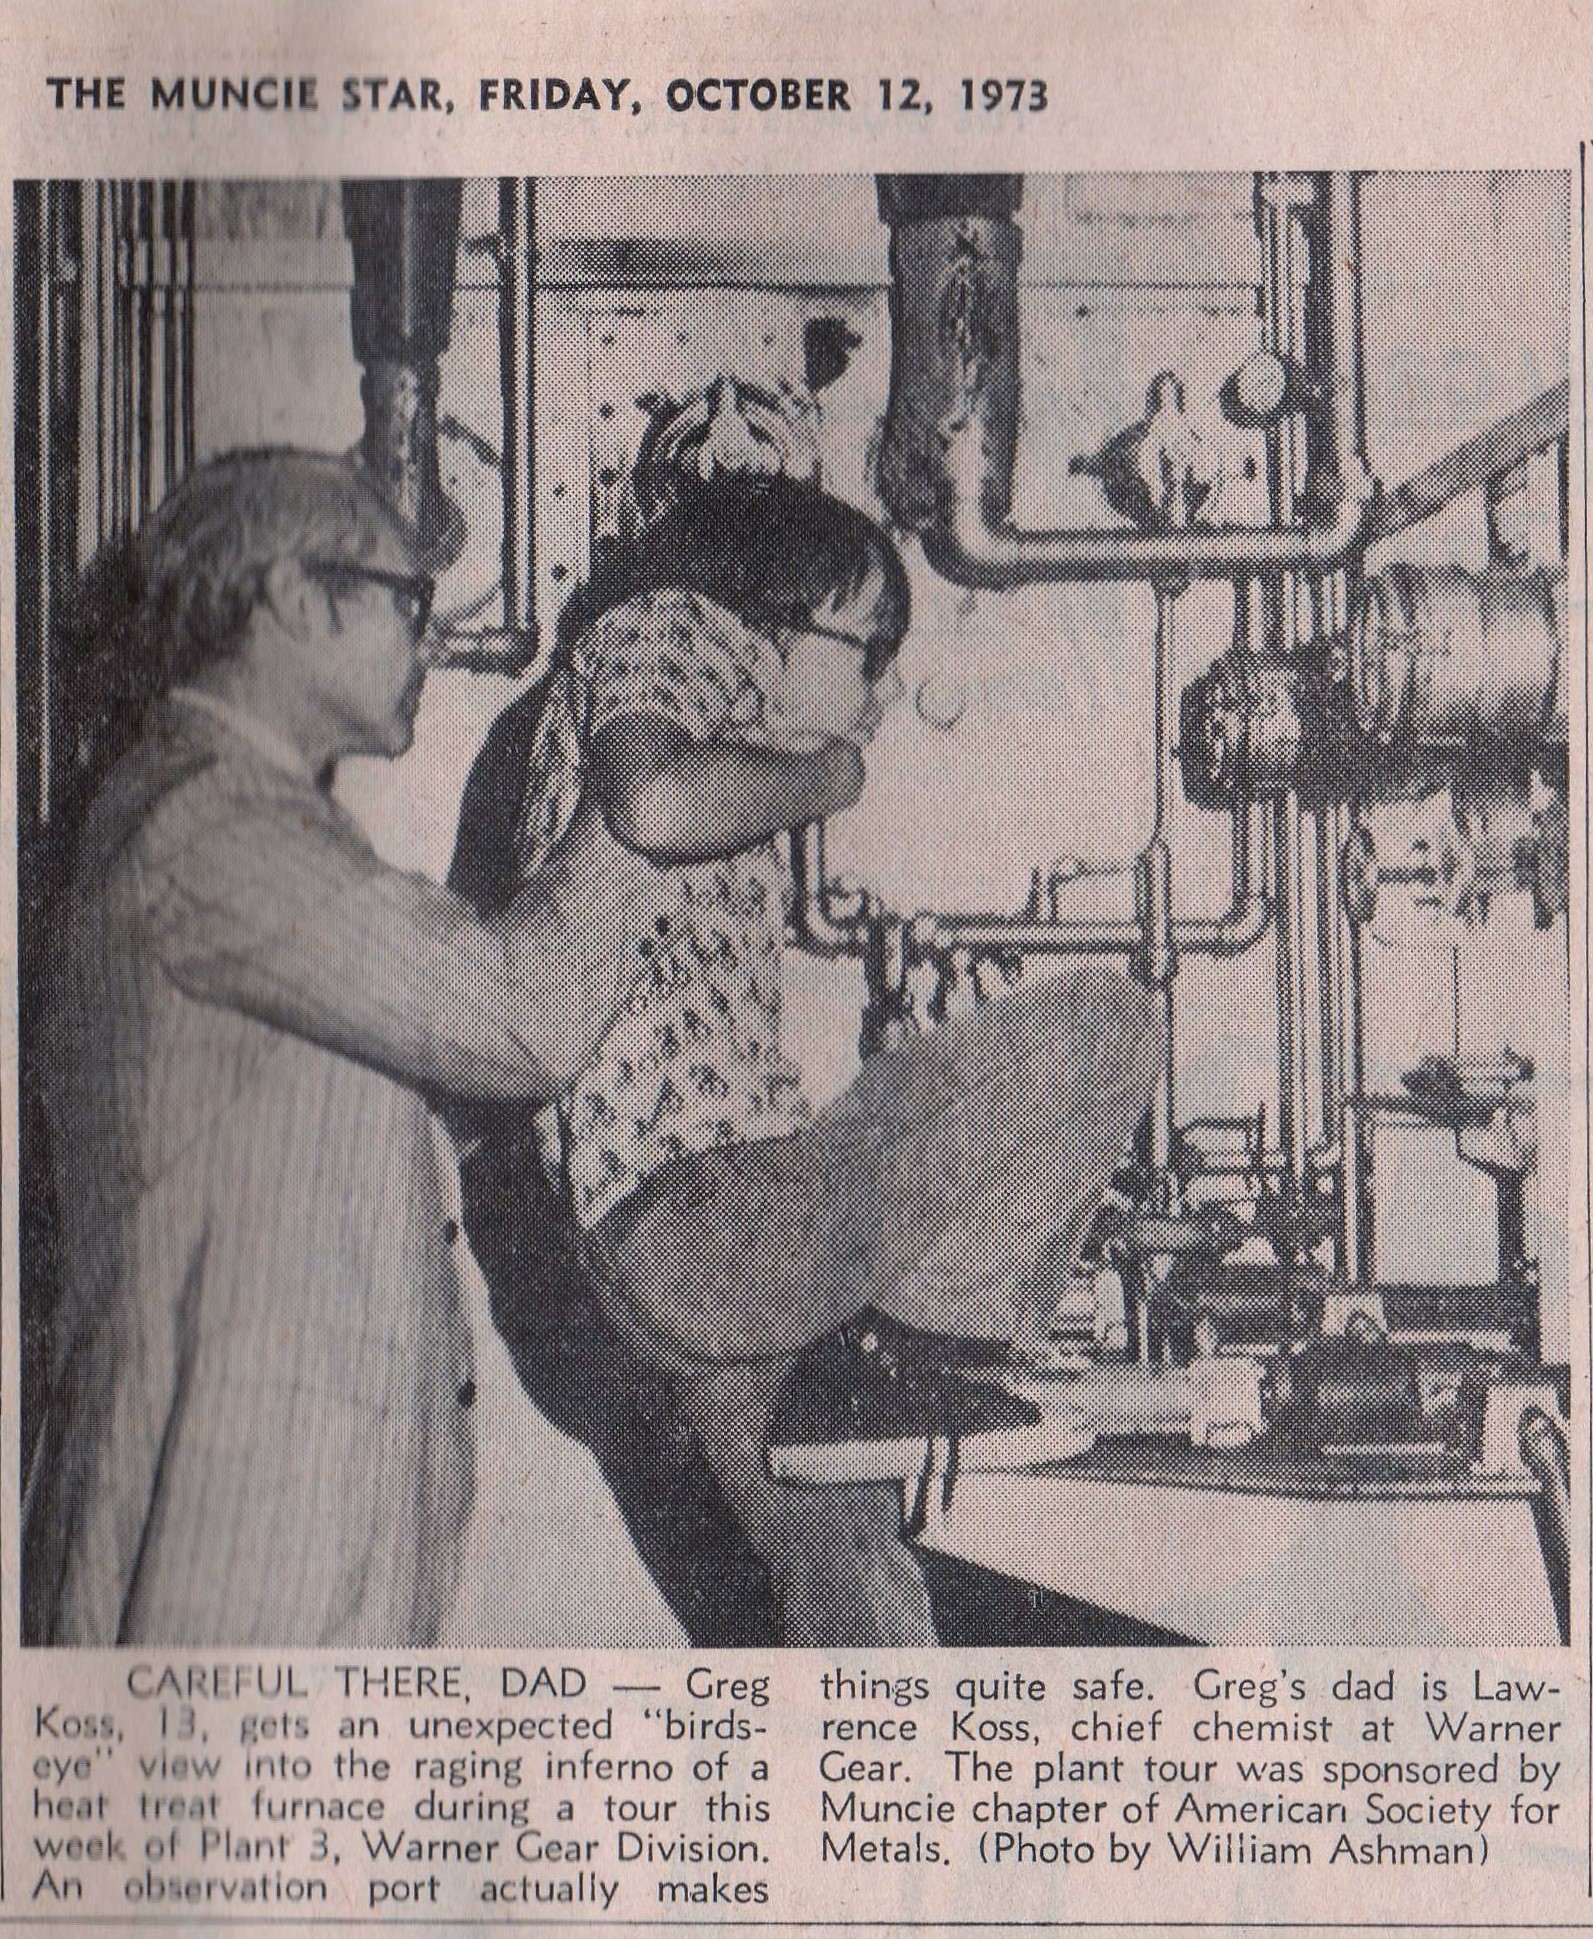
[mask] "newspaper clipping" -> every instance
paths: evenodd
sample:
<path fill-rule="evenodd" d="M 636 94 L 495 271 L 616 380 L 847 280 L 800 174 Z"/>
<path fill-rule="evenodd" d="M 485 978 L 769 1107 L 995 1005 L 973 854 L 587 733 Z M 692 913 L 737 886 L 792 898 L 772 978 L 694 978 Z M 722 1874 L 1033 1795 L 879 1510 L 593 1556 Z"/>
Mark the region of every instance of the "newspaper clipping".
<path fill-rule="evenodd" d="M 1589 1787 L 1586 194 L 1593 36 L 1568 10 L 1087 6 L 519 10 L 50 7 L 10 0 L 0 87 L 5 881 L 0 1615 L 0 1928 L 212 1933 L 770 1926 L 1593 1931 Z"/>

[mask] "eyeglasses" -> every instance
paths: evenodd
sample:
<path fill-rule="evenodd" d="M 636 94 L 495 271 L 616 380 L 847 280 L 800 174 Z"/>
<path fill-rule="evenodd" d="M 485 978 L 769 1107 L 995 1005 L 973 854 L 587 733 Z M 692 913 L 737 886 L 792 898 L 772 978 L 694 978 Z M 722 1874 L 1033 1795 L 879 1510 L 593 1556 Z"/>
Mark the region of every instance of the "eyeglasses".
<path fill-rule="evenodd" d="M 866 640 L 856 635 L 829 628 L 797 616 L 793 616 L 777 626 L 777 632 L 789 635 L 807 634 L 841 645 L 861 658 L 866 678 L 873 684 L 883 678 L 894 657 L 894 646 L 878 640 Z"/>
<path fill-rule="evenodd" d="M 435 598 L 435 582 L 429 575 L 400 573 L 349 561 L 311 558 L 302 562 L 307 571 L 335 586 L 340 585 L 351 588 L 361 584 L 377 585 L 391 592 L 415 642 L 419 644 L 426 632 Z"/>
<path fill-rule="evenodd" d="M 845 646 L 866 658 L 881 650 L 876 644 L 851 634 L 832 629 L 805 620 L 792 623 L 788 630 L 822 638 Z"/>

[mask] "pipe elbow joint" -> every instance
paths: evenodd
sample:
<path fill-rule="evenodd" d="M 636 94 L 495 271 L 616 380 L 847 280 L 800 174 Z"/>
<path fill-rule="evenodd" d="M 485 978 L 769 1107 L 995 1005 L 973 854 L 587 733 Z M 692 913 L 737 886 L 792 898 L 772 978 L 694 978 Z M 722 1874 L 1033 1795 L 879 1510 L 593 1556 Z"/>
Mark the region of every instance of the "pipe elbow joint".
<path fill-rule="evenodd" d="M 958 502 L 949 517 L 921 534 L 925 558 L 937 575 L 958 587 L 974 590 L 1002 590 L 1009 582 L 992 541 L 997 536 L 973 506 Z"/>
<path fill-rule="evenodd" d="M 1272 914 L 1271 900 L 1265 893 L 1254 891 L 1237 904 L 1217 925 L 1216 955 L 1226 958 L 1242 954 L 1259 942 L 1268 929 Z"/>
<path fill-rule="evenodd" d="M 1304 540 L 1308 568 L 1324 573 L 1338 569 L 1364 540 L 1377 487 L 1376 481 L 1367 467 L 1357 459 L 1351 465 L 1348 476 L 1343 468 L 1314 490 L 1307 488 Z"/>
<path fill-rule="evenodd" d="M 1222 958 L 1240 955 L 1256 944 L 1266 933 L 1272 919 L 1273 905 L 1269 895 L 1253 889 L 1219 917 L 1174 922 L 1173 939 L 1176 946 L 1186 952 Z"/>

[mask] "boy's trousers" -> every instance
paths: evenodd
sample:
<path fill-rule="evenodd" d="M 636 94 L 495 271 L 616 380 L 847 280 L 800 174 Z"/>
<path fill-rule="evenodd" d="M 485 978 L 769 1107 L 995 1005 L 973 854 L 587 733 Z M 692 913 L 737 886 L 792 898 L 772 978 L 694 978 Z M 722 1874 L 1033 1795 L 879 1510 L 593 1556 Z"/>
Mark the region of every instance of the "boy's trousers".
<path fill-rule="evenodd" d="M 1119 971 L 1093 963 L 1027 985 L 972 1013 L 871 1057 L 847 1091 L 796 1134 L 681 1158 L 666 1166 L 587 1234 L 586 1255 L 604 1308 L 648 1363 L 670 1371 L 714 1473 L 782 1597 L 787 1643 L 831 1647 L 919 1647 L 935 1641 L 922 1577 L 901 1538 L 900 1498 L 892 1487 L 791 1488 L 769 1476 L 765 1452 L 773 1406 L 798 1350 L 868 1305 L 933 1332 L 1011 1339 L 1040 1333 L 1115 1171 L 1123 1164 L 1162 1067 L 1163 1040 L 1156 997 Z"/>

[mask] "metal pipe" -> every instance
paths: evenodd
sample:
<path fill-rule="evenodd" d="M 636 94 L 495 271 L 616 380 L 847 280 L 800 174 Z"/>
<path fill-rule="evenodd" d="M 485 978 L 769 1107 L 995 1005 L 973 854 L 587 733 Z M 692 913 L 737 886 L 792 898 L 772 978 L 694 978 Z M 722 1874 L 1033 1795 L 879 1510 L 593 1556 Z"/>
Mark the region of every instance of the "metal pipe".
<path fill-rule="evenodd" d="M 827 877 L 824 824 L 818 821 L 793 832 L 790 845 L 791 872 L 793 880 L 793 928 L 800 945 L 817 954 L 833 958 L 862 956 L 865 948 L 866 902 L 853 918 L 837 916 L 833 904 L 833 891 Z"/>
<path fill-rule="evenodd" d="M 1171 944 L 1171 855 L 1165 839 L 1156 833 L 1141 859 L 1138 882 L 1141 940 L 1134 957 L 1133 971 L 1158 998 L 1163 1054 L 1150 1107 L 1151 1163 L 1163 1209 L 1171 1202 L 1174 1135 L 1173 1108 L 1173 983 L 1176 972 L 1176 956 Z"/>
<path fill-rule="evenodd" d="M 362 369 L 361 394 L 366 416 L 361 458 L 393 504 L 413 526 L 434 567 L 454 562 L 464 543 L 464 520 L 443 489 L 439 472 L 436 414 L 439 360 L 449 343 L 463 185 L 457 180 L 347 180 L 342 193 L 344 220 L 353 256 L 350 314 L 354 354 Z"/>
<path fill-rule="evenodd" d="M 1316 934 L 1321 1045 L 1323 1143 L 1330 1151 L 1339 1152 L 1343 1142 L 1342 1099 L 1346 1081 L 1341 1026 L 1344 984 L 1348 969 L 1344 940 L 1343 881 L 1338 861 L 1342 847 L 1337 810 L 1320 808 L 1313 819 L 1314 869 L 1317 895 Z M 1318 624 L 1322 633 L 1331 638 L 1341 636 L 1349 609 L 1349 588 L 1345 575 L 1336 575 L 1321 584 Z"/>
<path fill-rule="evenodd" d="M 1174 680 L 1176 591 L 1159 584 L 1155 592 L 1157 611 L 1154 656 L 1153 748 L 1154 752 L 1153 815 L 1152 842 L 1163 838 L 1167 830 L 1171 769 L 1171 724 L 1176 714 L 1176 701 L 1173 691 Z"/>
<path fill-rule="evenodd" d="M 1339 1275 L 1349 1287 L 1370 1284 L 1373 1278 L 1371 1240 L 1365 1216 L 1365 1165 L 1364 1128 L 1360 1107 L 1353 1096 L 1345 1096 L 1340 1107 L 1343 1132 L 1341 1159 L 1339 1249 Z"/>
<path fill-rule="evenodd" d="M 1144 946 L 1144 927 L 1139 919 L 1098 916 L 1062 917 L 1047 920 L 974 913 L 963 915 L 921 914 L 913 922 L 914 943 L 922 954 L 963 950 L 974 954 L 1002 952 L 1035 957 L 1106 956 L 1131 957 Z M 1171 919 L 1166 936 L 1174 953 L 1226 958 L 1242 954 L 1257 943 L 1269 927 L 1273 905 L 1265 883 L 1266 828 L 1259 808 L 1236 801 L 1230 811 L 1232 892 L 1229 907 L 1216 915 Z M 790 847 L 794 888 L 792 928 L 799 945 L 832 959 L 864 956 L 873 909 L 866 898 L 853 914 L 838 913 L 826 865 L 824 823 L 815 823 L 794 834 Z"/>
<path fill-rule="evenodd" d="M 533 429 L 534 399 L 535 182 L 525 177 L 505 179 L 500 188 L 500 274 L 502 281 L 500 332 L 504 524 L 502 541 L 505 633 L 535 636 L 535 541 Z"/>
<path fill-rule="evenodd" d="M 1436 514 L 1456 499 L 1484 486 L 1491 478 L 1523 462 L 1535 452 L 1569 433 L 1569 382 L 1566 378 L 1463 444 L 1372 504 L 1364 535 L 1367 546 L 1383 541 Z"/>
<path fill-rule="evenodd" d="M 1006 951 L 1022 956 L 1131 956 L 1143 946 L 1143 925 L 1135 918 L 1082 917 L 1037 921 L 991 914 L 946 915 L 926 914 L 915 918 L 914 933 L 924 951 L 966 949 L 976 953 Z M 1249 805 L 1237 803 L 1231 812 L 1234 894 L 1229 907 L 1216 916 L 1172 918 L 1168 934 L 1174 952 L 1223 958 L 1242 954 L 1260 940 L 1270 924 L 1272 905 L 1253 858 Z M 795 928 L 803 941 L 811 934 L 820 953 L 861 954 L 864 920 L 835 916 L 829 904 L 830 890 L 822 871 L 822 841 L 809 832 L 800 871 Z"/>
<path fill-rule="evenodd" d="M 134 321 L 133 365 L 130 373 L 134 417 L 133 460 L 135 519 L 140 525 L 148 518 L 155 499 L 154 451 L 155 313 L 155 252 L 154 183 L 141 182 L 129 195 L 129 298 Z"/>
<path fill-rule="evenodd" d="M 56 445 L 54 367 L 56 349 L 53 289 L 61 217 L 56 186 L 48 185 L 38 190 L 41 224 L 37 327 L 39 365 L 37 422 L 35 428 L 38 534 L 35 561 L 38 596 L 34 698 L 37 709 L 36 786 L 37 826 L 49 824 L 54 810 L 56 683 L 54 608 L 57 541 L 53 517 L 54 458 Z"/>
<path fill-rule="evenodd" d="M 1309 1145 L 1305 1011 L 1306 939 L 1304 933 L 1304 879 L 1299 798 L 1292 790 L 1275 805 L 1275 841 L 1278 873 L 1277 920 L 1277 979 L 1279 1052 L 1280 1128 L 1289 1183 L 1297 1206 L 1305 1201 L 1306 1153 Z"/>
<path fill-rule="evenodd" d="M 1274 803 L 1272 811 L 1276 873 L 1276 1004 L 1279 1123 L 1288 1195 L 1297 1209 L 1304 1202 L 1308 1142 L 1303 978 L 1306 947 L 1303 918 L 1302 816 L 1298 794 L 1291 789 Z M 1264 309 L 1270 349 L 1289 360 L 1302 354 L 1301 333 L 1325 359 L 1355 335 L 1344 336 L 1344 317 L 1333 300 L 1319 301 L 1303 320 L 1297 286 L 1294 203 L 1266 196 L 1259 205 L 1264 231 Z M 1291 417 L 1273 426 L 1268 436 L 1268 482 L 1273 522 L 1284 528 L 1296 521 L 1296 424 Z M 1298 589 L 1294 573 L 1279 574 L 1269 606 L 1265 652 L 1276 661 L 1293 661 L 1299 641 Z M 1320 436 L 1307 439 L 1307 483 L 1332 461 L 1332 430 L 1325 445 Z M 1318 179 L 1318 206 L 1344 215 L 1343 207 Z M 1319 229 L 1316 271 L 1321 272 L 1324 235 Z M 1323 280 L 1320 272 L 1312 278 L 1320 300 Z M 1343 265 L 1333 260 L 1333 275 Z"/>
<path fill-rule="evenodd" d="M 1162 1056 L 1150 1108 L 1150 1157 L 1156 1198 L 1160 1208 L 1169 1209 L 1176 1203 L 1177 1182 L 1172 1163 L 1176 1137 L 1174 1093 L 1176 1063 L 1174 985 L 1178 960 L 1172 944 L 1172 861 L 1167 835 L 1172 755 L 1171 750 L 1177 587 L 1157 584 L 1154 660 L 1153 753 L 1153 835 L 1142 857 L 1139 875 L 1140 916 L 1144 935 L 1135 968 L 1143 981 L 1157 994 L 1162 1033 Z"/>
<path fill-rule="evenodd" d="M 1567 1439 L 1561 1425 L 1541 1409 L 1532 1406 L 1523 1413 L 1518 1434 L 1522 1463 L 1539 1483 L 1538 1508 L 1541 1546 L 1561 1632 L 1561 1642 L 1569 1641 L 1569 1579 L 1573 1544 Z"/>
<path fill-rule="evenodd" d="M 990 915 L 938 916 L 919 917 L 919 932 L 929 948 L 966 948 L 978 952 L 1007 950 L 1018 955 L 1051 956 L 1095 955 L 1132 957 L 1142 946 L 1142 926 L 1136 919 L 1080 918 L 1038 923 Z M 1216 917 L 1173 918 L 1168 933 L 1176 953 L 1228 958 L 1246 952 L 1265 935 L 1273 914 L 1271 897 L 1253 888 L 1239 901 Z"/>
<path fill-rule="evenodd" d="M 945 462 L 951 489 L 943 521 L 922 535 L 924 554 L 937 573 L 957 584 L 978 589 L 1003 589 L 1044 581 L 1137 581 L 1161 578 L 1216 579 L 1293 570 L 1322 572 L 1334 569 L 1362 543 L 1366 502 L 1345 496 L 1320 524 L 1274 530 L 1243 528 L 1182 529 L 1156 533 L 1117 529 L 1023 532 L 985 525 L 979 513 L 980 464 L 976 441 L 966 430 L 953 434 Z"/>
<path fill-rule="evenodd" d="M 1234 801 L 1230 811 L 1231 840 L 1231 905 L 1237 907 L 1248 899 L 1253 884 L 1251 875 L 1255 865 L 1252 816 L 1259 811 L 1254 805 L 1243 801 Z"/>
<path fill-rule="evenodd" d="M 1274 901 L 1265 893 L 1253 890 L 1243 902 L 1216 918 L 1175 919 L 1172 925 L 1174 947 L 1184 954 L 1202 954 L 1220 958 L 1237 956 L 1249 950 L 1266 932 L 1272 921 Z"/>
<path fill-rule="evenodd" d="M 1313 463 L 1303 523 L 1267 529 L 1223 528 L 1143 532 L 1128 528 L 1021 532 L 1008 524 L 1019 401 L 1016 295 L 1018 260 L 1015 225 L 985 217 L 967 218 L 946 245 L 960 240 L 961 301 L 947 303 L 937 263 L 920 264 L 907 240 L 919 225 L 906 221 L 892 232 L 893 376 L 885 447 L 895 448 L 894 425 L 908 408 L 904 345 L 925 335 L 925 310 L 939 304 L 935 354 L 949 368 L 960 407 L 943 419 L 937 443 L 916 442 L 919 471 L 881 465 L 881 486 L 895 518 L 921 532 L 926 557 L 941 575 L 964 586 L 998 589 L 1040 581 L 1223 578 L 1295 570 L 1318 573 L 1335 568 L 1361 541 L 1372 488 L 1361 445 L 1361 371 L 1355 290 L 1357 188 L 1353 177 L 1319 179 L 1313 273 L 1322 288 L 1323 346 L 1331 364 L 1315 374 L 1325 395 L 1310 447 Z"/>
<path fill-rule="evenodd" d="M 1310 362 L 1328 391 L 1325 411 L 1307 419 L 1307 465 L 1304 496 L 1307 523 L 1320 516 L 1329 516 L 1345 500 L 1363 512 L 1373 501 L 1375 484 L 1365 460 L 1359 176 L 1342 172 L 1317 177 L 1310 274 Z"/>
<path fill-rule="evenodd" d="M 91 520 L 91 534 L 85 551 L 92 555 L 108 537 L 108 454 L 105 391 L 108 346 L 105 303 L 103 182 L 85 183 L 82 222 L 84 253 L 81 275 L 84 289 L 86 355 L 90 365 L 85 387 L 85 424 L 82 437 L 83 488 L 84 500 L 85 524 Z"/>
<path fill-rule="evenodd" d="M 102 182 L 98 209 L 100 240 L 99 276 L 100 326 L 98 397 L 102 427 L 102 474 L 101 543 L 125 529 L 120 491 L 121 457 L 118 372 L 121 346 L 116 261 L 117 242 L 116 207 L 118 188 L 114 181 Z"/>
<path fill-rule="evenodd" d="M 118 531 L 132 528 L 138 518 L 135 495 L 136 463 L 135 372 L 137 367 L 135 296 L 133 281 L 134 184 L 130 181 L 117 185 L 114 249 L 117 338 L 117 377 L 119 449 L 118 482 L 120 512 Z"/>
<path fill-rule="evenodd" d="M 182 357 L 181 397 L 182 401 L 182 423 L 181 474 L 185 475 L 194 468 L 197 457 L 197 388 L 194 380 L 195 358 L 196 213 L 198 189 L 193 180 L 180 184 L 179 199 L 185 257 L 185 267 L 180 341 Z"/>
<path fill-rule="evenodd" d="M 1003 951 L 1022 956 L 1133 956 L 1145 949 L 1146 933 L 1142 919 L 1082 916 L 1036 920 L 992 914 L 944 915 L 923 913 L 913 923 L 914 943 L 922 954 L 960 950 L 975 953 Z M 1252 817 L 1262 811 L 1237 800 L 1230 809 L 1231 898 L 1229 907 L 1215 916 L 1169 918 L 1161 941 L 1172 953 L 1232 957 L 1250 949 L 1266 932 L 1273 908 L 1264 883 L 1257 885 Z M 838 914 L 826 865 L 824 823 L 815 823 L 792 836 L 791 861 L 794 888 L 792 928 L 800 945 L 833 959 L 865 954 L 871 909 L 866 896 L 857 912 Z M 1167 811 L 1165 775 L 1170 769 L 1171 612 L 1158 626 L 1157 827 L 1161 827 Z M 1149 848 L 1136 866 L 1141 873 L 1151 852 Z"/>
<path fill-rule="evenodd" d="M 167 181 L 161 190 L 162 276 L 164 299 L 162 314 L 162 377 L 165 405 L 162 427 L 162 498 L 175 487 L 182 474 L 179 464 L 181 421 L 179 378 L 181 366 L 180 333 L 180 286 L 184 275 L 183 252 L 179 238 L 178 185 Z"/>
<path fill-rule="evenodd" d="M 1325 1146 L 1334 1147 L 1340 1138 L 1339 1063 L 1337 1025 L 1339 984 L 1343 975 L 1339 907 L 1342 891 L 1329 811 L 1321 810 L 1313 815 L 1313 869 L 1316 893 L 1315 932 L 1318 969 L 1318 1000 L 1322 1086 L 1322 1136 Z"/>
<path fill-rule="evenodd" d="M 1138 920 L 1082 917 L 1035 923 L 996 915 L 938 916 L 919 917 L 920 932 L 928 949 L 965 948 L 975 951 L 1009 950 L 1018 955 L 1131 955 L 1139 949 L 1143 935 Z"/>

